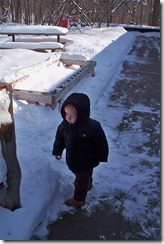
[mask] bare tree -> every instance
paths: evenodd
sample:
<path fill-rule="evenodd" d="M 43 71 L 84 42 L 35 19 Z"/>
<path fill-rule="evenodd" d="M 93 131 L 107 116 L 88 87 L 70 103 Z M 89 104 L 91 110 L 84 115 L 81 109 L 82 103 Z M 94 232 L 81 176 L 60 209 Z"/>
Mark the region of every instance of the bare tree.
<path fill-rule="evenodd" d="M 72 15 L 76 15 L 79 20 L 86 25 L 98 24 L 100 28 L 102 24 L 107 24 L 108 27 L 112 23 L 128 24 L 149 25 L 160 25 L 160 0 L 94 0 L 46 0 L 48 1 L 42 0 L 0 0 L 0 18 L 2 23 L 9 22 L 12 20 L 12 22 L 17 22 L 29 24 L 37 24 L 60 25 L 62 19 L 66 17 L 71 18 Z"/>
<path fill-rule="evenodd" d="M 159 26 L 160 22 L 160 0 L 154 0 L 154 7 L 152 13 L 152 26 Z"/>
<path fill-rule="evenodd" d="M 0 0 L 0 23 L 4 23 L 8 21 L 8 17 L 10 13 L 10 10 L 9 5 L 7 0 Z"/>

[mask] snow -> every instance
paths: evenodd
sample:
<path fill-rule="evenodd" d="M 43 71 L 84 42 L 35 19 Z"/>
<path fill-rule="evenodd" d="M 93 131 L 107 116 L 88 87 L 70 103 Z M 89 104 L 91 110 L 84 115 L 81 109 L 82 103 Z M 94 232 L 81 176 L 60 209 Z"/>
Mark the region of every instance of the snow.
<path fill-rule="evenodd" d="M 56 26 L 52 26 L 34 25 L 29 26 L 25 25 L 1 25 L 0 28 L 0 32 L 3 33 L 11 33 L 9 34 L 16 33 L 29 33 L 34 34 L 32 33 L 38 34 L 42 33 L 43 35 L 48 33 L 51 34 L 59 34 L 64 35 L 68 33 L 68 29 L 63 27 Z"/>
<path fill-rule="evenodd" d="M 2 89 L 1 91 L 0 89 L 0 112 L 1 110 L 0 117 L 0 127 L 1 125 L 2 124 L 6 124 L 7 122 L 7 124 L 12 122 L 11 116 L 9 112 L 8 111 L 10 103 L 10 100 L 8 92 L 7 93 L 6 89 Z"/>
<path fill-rule="evenodd" d="M 3 89 L 1 90 L 0 91 L 0 127 L 3 124 L 8 124 L 12 122 L 12 119 L 10 113 L 8 112 L 10 103 L 9 93 L 5 90 L 7 89 Z M 2 154 L 2 150 L 0 150 L 0 183 L 2 183 L 6 188 L 7 186 L 7 166 Z"/>
<path fill-rule="evenodd" d="M 62 66 L 56 67 L 55 62 L 58 58 L 67 57 L 74 59 L 93 60 L 97 62 L 95 69 L 95 77 L 86 76 L 73 88 L 67 94 L 63 99 L 73 92 L 84 92 L 90 97 L 91 103 L 91 117 L 100 121 L 105 132 L 109 143 L 110 149 L 109 162 L 100 164 L 94 171 L 94 188 L 88 195 L 88 203 L 83 207 L 89 215 L 93 211 L 94 207 L 105 199 L 118 210 L 121 206 L 122 202 L 115 203 L 115 197 L 123 192 L 127 192 L 127 197 L 124 201 L 124 217 L 130 220 L 135 220 L 136 217 L 145 216 L 146 220 L 146 196 L 139 193 L 145 182 L 145 177 L 152 181 L 152 168 L 147 168 L 140 170 L 136 166 L 140 160 L 135 153 L 130 151 L 129 141 L 137 145 L 141 139 L 147 141 L 148 137 L 140 131 L 136 130 L 140 127 L 137 123 L 133 124 L 135 131 L 133 139 L 128 132 L 117 139 L 117 132 L 113 129 L 119 124 L 124 112 L 122 108 L 119 109 L 119 113 L 113 108 L 109 108 L 112 115 L 109 120 L 108 94 L 113 77 L 121 69 L 120 65 L 127 52 L 131 47 L 135 39 L 135 33 L 128 32 L 122 27 L 117 27 L 101 28 L 87 27 L 83 29 L 81 34 L 77 28 L 71 28 L 65 37 L 66 43 L 66 53 L 41 53 L 23 49 L 1 50 L 0 55 L 1 64 L 0 77 L 0 82 L 14 82 L 19 79 L 23 81 L 14 84 L 16 88 L 39 90 L 45 91 L 58 84 L 59 80 L 73 72 L 73 69 L 69 70 Z M 14 96 L 13 101 L 16 135 L 17 155 L 21 168 L 22 173 L 21 190 L 21 200 L 22 208 L 18 209 L 13 212 L 0 206 L 0 239 L 5 240 L 29 240 L 32 234 L 37 236 L 41 239 L 45 238 L 48 232 L 47 227 L 48 223 L 56 220 L 61 212 L 74 212 L 73 208 L 68 207 L 63 203 L 67 198 L 72 197 L 74 177 L 67 167 L 65 161 L 65 151 L 60 162 L 52 156 L 52 147 L 57 127 L 62 119 L 59 111 L 60 104 L 53 111 L 51 108 L 28 103 L 24 101 L 18 101 Z M 158 166 L 156 158 L 148 157 L 144 151 L 141 155 L 142 160 L 147 159 L 154 168 L 154 173 Z M 135 109 L 147 111 L 149 108 L 135 104 Z M 0 36 L 1 41 L 10 41 L 10 37 Z M 124 155 L 119 153 L 119 146 L 124 147 Z M 154 211 L 152 214 L 156 221 L 160 220 Z M 145 233 L 150 231 L 142 222 Z M 159 33 L 152 33 L 153 37 Z M 102 234 L 101 239 L 106 239 Z M 134 197 L 137 201 L 131 201 Z"/>
<path fill-rule="evenodd" d="M 0 127 L 3 124 L 8 124 L 12 122 L 12 119 L 10 113 L 8 112 L 10 103 L 9 93 L 5 90 L 7 89 L 3 89 L 1 90 L 0 91 Z M 4 159 L 2 154 L 2 150 L 0 150 L 0 183 L 4 184 L 5 187 L 7 187 L 7 166 Z"/>
<path fill-rule="evenodd" d="M 38 47 L 38 43 L 32 42 L 33 43 L 25 42 L 1 42 L 0 45 L 1 49 L 4 48 L 9 48 L 10 50 L 11 46 L 13 48 L 33 49 L 37 49 Z M 57 42 L 40 42 L 39 44 L 39 48 L 42 49 L 48 49 L 46 48 L 53 49 L 61 49 L 65 46 L 61 43 Z"/>

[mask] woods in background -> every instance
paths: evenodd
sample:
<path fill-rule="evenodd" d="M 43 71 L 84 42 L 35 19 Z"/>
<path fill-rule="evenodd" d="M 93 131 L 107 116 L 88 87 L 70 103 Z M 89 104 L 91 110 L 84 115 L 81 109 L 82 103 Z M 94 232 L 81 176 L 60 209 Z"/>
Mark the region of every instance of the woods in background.
<path fill-rule="evenodd" d="M 156 26 L 160 26 L 160 0 L 88 0 L 31 0 L 0 0 L 0 23 L 23 23 L 28 25 L 32 24 L 51 25 L 61 25 L 61 20 L 67 18 L 72 21 L 82 26 L 89 26 L 97 24 L 100 28 L 102 24 L 106 24 L 108 26 L 111 24 L 128 24 L 139 25 Z"/>

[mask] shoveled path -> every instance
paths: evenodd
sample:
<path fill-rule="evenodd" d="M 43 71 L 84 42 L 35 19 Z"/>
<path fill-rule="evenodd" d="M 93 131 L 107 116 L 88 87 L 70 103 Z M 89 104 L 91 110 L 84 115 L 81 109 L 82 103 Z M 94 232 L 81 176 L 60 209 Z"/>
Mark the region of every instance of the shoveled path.
<path fill-rule="evenodd" d="M 123 66 L 124 80 L 120 80 L 118 81 L 110 98 L 110 103 L 112 107 L 116 102 L 118 106 L 129 108 L 133 107 L 136 104 L 141 104 L 149 108 L 148 112 L 132 111 L 127 114 L 128 118 L 122 118 L 122 122 L 120 125 L 120 130 L 124 130 L 128 125 L 126 124 L 140 118 L 142 125 L 142 130 L 150 132 L 150 141 L 145 144 L 144 146 L 149 148 L 150 152 L 149 153 L 153 156 L 157 155 L 160 147 L 160 135 L 156 133 L 155 128 L 156 124 L 160 122 L 159 114 L 155 112 L 160 110 L 160 58 L 158 53 L 153 44 L 157 41 L 160 46 L 160 42 L 159 38 L 153 37 L 145 37 L 139 33 L 131 50 L 128 54 L 128 58 L 124 61 Z M 84 209 L 79 209 L 72 214 L 67 213 L 63 213 L 57 221 L 49 225 L 49 233 L 46 240 L 123 240 L 144 240 L 141 234 L 138 234 L 140 229 L 139 224 L 133 224 L 125 220 L 121 214 L 112 213 L 110 204 L 105 203 L 94 210 L 90 216 L 86 216 Z M 139 153 L 142 148 L 138 148 Z M 142 65 L 138 60 L 142 61 Z M 128 83 L 130 79 L 132 82 Z M 136 79 L 137 76 L 140 79 Z"/>

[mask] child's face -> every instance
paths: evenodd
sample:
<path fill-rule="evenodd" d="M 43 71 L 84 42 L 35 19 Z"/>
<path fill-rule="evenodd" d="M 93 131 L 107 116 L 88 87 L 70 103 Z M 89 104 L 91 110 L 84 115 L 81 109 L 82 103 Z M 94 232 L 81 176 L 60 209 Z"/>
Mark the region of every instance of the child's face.
<path fill-rule="evenodd" d="M 66 105 L 64 109 L 65 111 L 65 118 L 69 124 L 74 124 L 76 122 L 77 116 L 77 112 L 76 108 L 72 105 Z"/>

